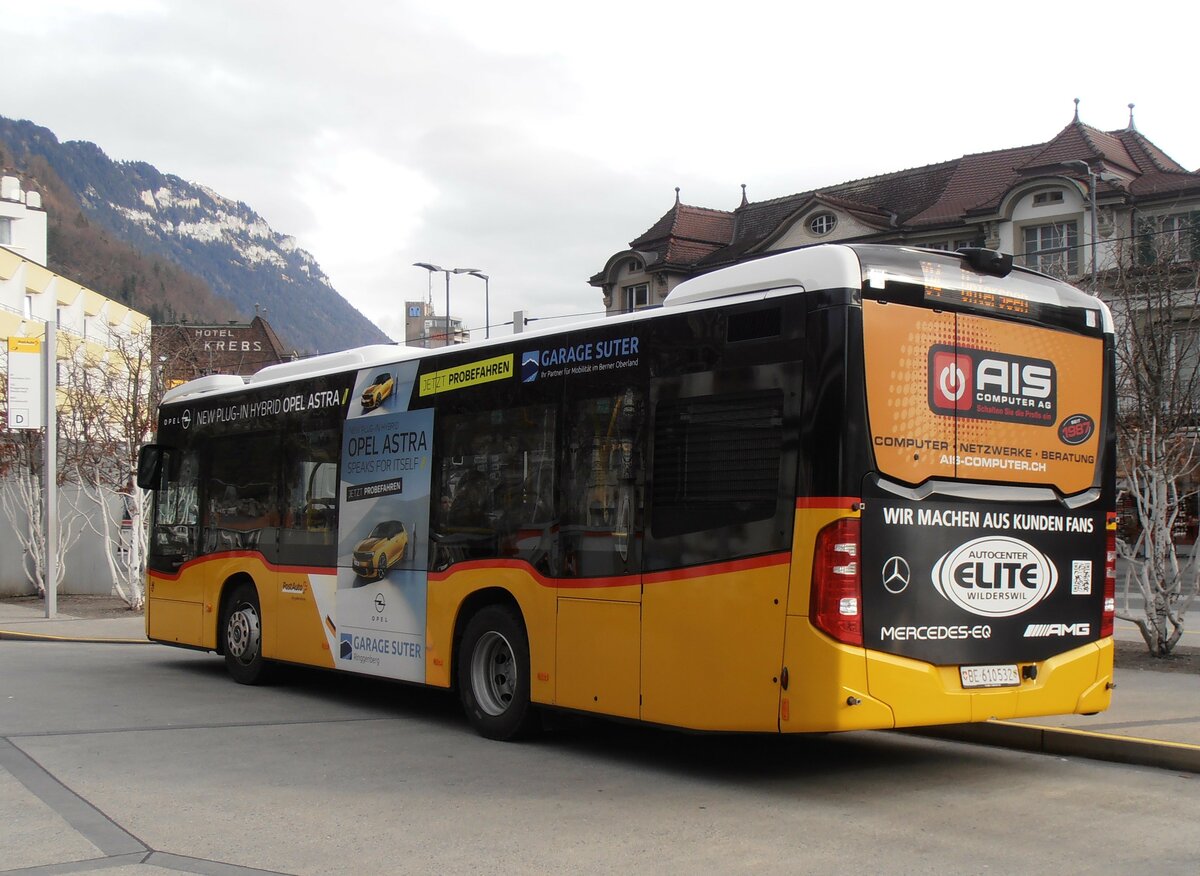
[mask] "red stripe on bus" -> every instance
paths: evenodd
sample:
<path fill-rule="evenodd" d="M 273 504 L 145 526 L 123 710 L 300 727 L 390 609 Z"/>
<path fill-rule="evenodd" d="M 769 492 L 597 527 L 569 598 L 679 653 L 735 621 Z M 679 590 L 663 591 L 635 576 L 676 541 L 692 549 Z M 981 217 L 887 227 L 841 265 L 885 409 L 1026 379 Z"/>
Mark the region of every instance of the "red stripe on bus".
<path fill-rule="evenodd" d="M 190 560 L 182 564 L 179 569 L 172 573 L 161 572 L 151 569 L 150 573 L 153 577 L 163 580 L 177 580 L 185 570 L 201 564 L 221 560 L 240 558 L 252 558 L 258 560 L 272 572 L 294 574 L 336 574 L 338 567 L 314 567 L 290 565 L 278 565 L 267 561 L 261 553 L 250 551 L 228 551 L 219 553 L 207 554 Z"/>
<path fill-rule="evenodd" d="M 646 584 L 660 583 L 748 571 L 791 563 L 791 552 L 781 552 L 751 558 L 721 562 L 659 572 L 644 575 L 643 579 Z"/>
<path fill-rule="evenodd" d="M 799 497 L 796 501 L 796 509 L 831 509 L 856 510 L 855 506 L 861 503 L 861 497 Z"/>
<path fill-rule="evenodd" d="M 460 562 L 445 570 L 428 573 L 429 582 L 442 581 L 461 571 L 503 568 L 519 570 L 531 576 L 541 586 L 563 589 L 605 588 L 631 586 L 641 583 L 653 584 L 747 571 L 789 564 L 791 560 L 791 552 L 780 552 L 774 554 L 650 573 L 640 577 L 636 574 L 604 577 L 578 578 L 553 578 L 543 575 L 523 560 L 480 560 Z"/>
<path fill-rule="evenodd" d="M 504 568 L 521 571 L 533 578 L 541 586 L 552 588 L 592 588 L 630 586 L 640 584 L 640 575 L 627 575 L 589 578 L 551 578 L 541 573 L 524 560 L 510 559 L 488 559 L 458 562 L 448 569 L 428 572 L 428 581 L 444 581 L 454 574 L 463 571 Z"/>

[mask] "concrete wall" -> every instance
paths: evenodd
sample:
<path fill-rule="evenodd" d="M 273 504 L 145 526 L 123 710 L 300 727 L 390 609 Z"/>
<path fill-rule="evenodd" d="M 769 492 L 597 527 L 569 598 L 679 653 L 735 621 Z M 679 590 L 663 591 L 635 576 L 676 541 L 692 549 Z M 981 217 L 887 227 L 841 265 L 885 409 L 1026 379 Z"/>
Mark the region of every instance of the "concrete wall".
<path fill-rule="evenodd" d="M 60 594 L 110 595 L 113 589 L 101 538 L 89 529 L 84 521 L 79 520 L 80 536 L 66 556 L 66 575 L 59 589 Z M 26 580 L 22 565 L 28 560 L 12 536 L 13 528 L 6 515 L 0 510 L 0 596 L 34 595 L 37 589 Z M 65 487 L 59 491 L 64 513 L 72 514 L 68 499 L 78 495 L 78 488 Z M 94 516 L 98 511 L 86 498 L 78 502 L 81 508 Z M 116 497 L 110 497 L 111 512 L 119 515 L 120 501 Z"/>

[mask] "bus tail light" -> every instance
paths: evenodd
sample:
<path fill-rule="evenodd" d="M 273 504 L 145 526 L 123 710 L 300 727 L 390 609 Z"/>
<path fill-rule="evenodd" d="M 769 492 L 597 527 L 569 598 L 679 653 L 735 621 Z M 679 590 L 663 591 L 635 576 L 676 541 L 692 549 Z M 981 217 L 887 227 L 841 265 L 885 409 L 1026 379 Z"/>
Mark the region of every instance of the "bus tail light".
<path fill-rule="evenodd" d="M 863 640 L 860 570 L 860 520 L 856 518 L 842 518 L 823 528 L 818 534 L 815 547 L 810 604 L 810 619 L 816 627 L 843 644 L 862 646 Z"/>
<path fill-rule="evenodd" d="M 1105 638 L 1113 635 L 1114 631 L 1117 546 L 1115 530 L 1108 530 L 1106 536 L 1106 548 L 1103 613 L 1100 628 L 1100 637 Z"/>

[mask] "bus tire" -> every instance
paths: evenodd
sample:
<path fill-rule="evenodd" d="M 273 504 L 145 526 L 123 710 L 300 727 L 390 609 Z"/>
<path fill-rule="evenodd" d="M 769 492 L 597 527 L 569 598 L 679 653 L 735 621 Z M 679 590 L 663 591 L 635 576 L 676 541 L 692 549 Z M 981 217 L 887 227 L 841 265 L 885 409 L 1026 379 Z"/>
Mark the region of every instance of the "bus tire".
<path fill-rule="evenodd" d="M 460 642 L 456 661 L 459 696 L 468 719 L 479 734 L 489 739 L 510 740 L 526 735 L 535 728 L 537 715 L 530 701 L 530 664 L 528 639 L 520 614 L 509 606 L 493 604 L 481 608 L 467 623 Z"/>
<path fill-rule="evenodd" d="M 223 615 L 222 644 L 227 670 L 234 680 L 242 684 L 253 685 L 269 682 L 272 668 L 262 655 L 262 615 L 257 591 L 253 584 L 243 582 L 235 586 L 227 602 L 227 608 Z"/>

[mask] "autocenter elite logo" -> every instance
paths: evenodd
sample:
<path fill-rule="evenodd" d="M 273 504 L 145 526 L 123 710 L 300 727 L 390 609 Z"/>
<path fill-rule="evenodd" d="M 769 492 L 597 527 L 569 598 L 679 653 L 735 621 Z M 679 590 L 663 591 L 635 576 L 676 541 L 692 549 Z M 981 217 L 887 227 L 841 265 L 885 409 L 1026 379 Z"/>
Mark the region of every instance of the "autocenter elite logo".
<path fill-rule="evenodd" d="M 932 576 L 934 585 L 941 596 L 970 613 L 986 617 L 1010 617 L 1029 610 L 1049 596 L 1056 587 L 1058 576 L 1056 567 L 1043 553 L 1025 542 L 1008 536 L 988 536 L 972 540 L 944 554 L 934 566 Z"/>

